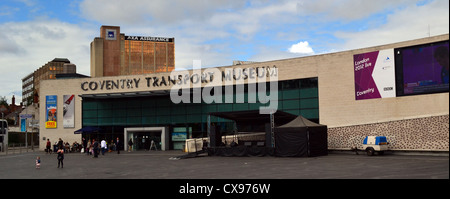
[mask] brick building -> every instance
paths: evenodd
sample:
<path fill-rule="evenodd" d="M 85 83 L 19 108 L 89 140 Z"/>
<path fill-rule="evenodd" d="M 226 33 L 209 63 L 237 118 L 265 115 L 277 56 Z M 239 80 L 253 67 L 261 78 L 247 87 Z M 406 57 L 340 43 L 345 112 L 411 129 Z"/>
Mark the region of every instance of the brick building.
<path fill-rule="evenodd" d="M 101 26 L 100 31 L 100 37 L 95 38 L 91 43 L 91 76 L 94 77 L 111 76 L 130 75 L 147 74 L 163 72 L 169 72 L 175 69 L 175 49 L 174 38 L 153 37 L 145 36 L 128 36 L 120 32 L 120 27 L 116 26 Z"/>
<path fill-rule="evenodd" d="M 76 74 L 76 65 L 71 63 L 67 58 L 55 58 L 28 75 L 22 79 L 22 103 L 25 105 L 30 105 L 33 103 L 39 103 L 39 98 L 40 82 L 43 80 L 56 79 L 57 74 Z"/>

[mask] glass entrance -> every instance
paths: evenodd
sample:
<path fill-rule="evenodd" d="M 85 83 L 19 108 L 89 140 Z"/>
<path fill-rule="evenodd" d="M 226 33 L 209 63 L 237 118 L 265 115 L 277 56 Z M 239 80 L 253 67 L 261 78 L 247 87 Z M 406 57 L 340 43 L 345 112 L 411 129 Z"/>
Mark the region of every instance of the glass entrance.
<path fill-rule="evenodd" d="M 146 151 L 150 150 L 151 144 L 152 139 L 154 143 L 157 149 L 157 150 L 161 150 L 161 132 L 156 131 L 152 131 L 150 132 L 134 132 L 133 135 L 134 141 L 133 146 L 134 150 L 146 150 Z M 152 150 L 155 150 L 154 146 L 153 148 L 152 146 Z"/>

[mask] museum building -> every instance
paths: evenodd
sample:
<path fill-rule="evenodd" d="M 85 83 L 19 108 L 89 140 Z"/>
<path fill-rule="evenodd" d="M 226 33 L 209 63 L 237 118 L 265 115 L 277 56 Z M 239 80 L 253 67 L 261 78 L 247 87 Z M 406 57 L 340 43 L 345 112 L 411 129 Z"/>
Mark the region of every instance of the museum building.
<path fill-rule="evenodd" d="M 41 82 L 40 97 L 40 114 L 44 116 L 40 121 L 40 149 L 44 150 L 47 138 L 54 142 L 61 138 L 66 142 L 81 142 L 82 134 L 74 134 L 75 131 L 84 127 L 95 127 L 99 130 L 89 134 L 90 138 L 113 140 L 119 137 L 122 141 L 132 139 L 134 143 L 134 150 L 147 149 L 149 140 L 155 140 L 161 150 L 175 150 L 182 149 L 185 139 L 207 137 L 208 122 L 218 126 L 223 135 L 231 135 L 237 131 L 258 132 L 260 127 L 250 125 L 237 127 L 233 121 L 218 117 L 209 117 L 210 113 L 260 110 L 265 107 L 295 115 L 300 115 L 314 122 L 328 126 L 328 150 L 348 150 L 355 146 L 360 147 L 365 136 L 372 135 L 387 136 L 391 150 L 410 151 L 449 151 L 449 102 L 448 57 L 449 34 L 347 51 L 296 58 L 213 68 L 194 69 L 187 71 L 162 72 L 153 69 L 154 73 L 119 73 L 127 75 L 93 75 L 89 78 L 46 80 Z M 187 100 L 178 100 L 185 90 L 188 94 Z"/>

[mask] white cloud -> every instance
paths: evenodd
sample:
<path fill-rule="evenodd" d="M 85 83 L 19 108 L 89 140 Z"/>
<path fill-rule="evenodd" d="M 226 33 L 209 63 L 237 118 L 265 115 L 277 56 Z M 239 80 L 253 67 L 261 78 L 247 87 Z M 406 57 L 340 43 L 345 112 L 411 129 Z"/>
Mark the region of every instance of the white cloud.
<path fill-rule="evenodd" d="M 21 79 L 55 58 L 67 58 L 77 66 L 77 73 L 88 75 L 90 74 L 90 43 L 98 33 L 94 32 L 91 27 L 85 27 L 48 19 L 46 20 L 39 20 L 24 22 L 8 23 L 0 24 L 0 69 L 1 73 L 0 84 L 2 88 L 0 91 L 0 96 L 6 96 L 9 101 L 14 93 L 15 94 L 17 103 L 21 101 L 21 96 L 22 84 Z M 94 30 L 99 29 L 96 26 Z"/>
<path fill-rule="evenodd" d="M 296 1 L 275 1 L 259 0 L 249 1 L 235 0 L 231 1 L 227 0 L 208 1 L 200 0 L 187 1 L 183 0 L 157 0 L 143 3 L 137 0 L 124 1 L 120 0 L 84 0 L 80 5 L 80 10 L 84 18 L 96 21 L 102 24 L 117 25 L 121 26 L 121 33 L 130 34 L 175 37 L 176 53 L 176 67 L 191 67 L 193 59 L 202 59 L 202 66 L 212 66 L 229 65 L 237 58 L 232 56 L 237 53 L 230 50 L 251 42 L 255 35 L 287 23 L 292 23 L 297 20 L 291 16 L 296 14 Z M 290 53 L 279 51 L 283 53 Z"/>
<path fill-rule="evenodd" d="M 6 17 L 11 16 L 15 13 L 19 11 L 21 9 L 17 8 L 8 6 L 0 6 L 0 16 L 2 17 Z"/>
<path fill-rule="evenodd" d="M 304 16 L 308 16 L 313 15 L 321 18 L 325 20 L 343 20 L 348 21 L 362 19 L 368 17 L 373 14 L 382 11 L 386 10 L 390 10 L 402 5 L 413 5 L 422 0 L 379 0 L 375 1 L 359 0 L 323 0 L 317 1 L 305 0 L 301 0 L 297 5 L 297 9 L 299 14 Z"/>
<path fill-rule="evenodd" d="M 24 51 L 22 50 L 24 49 L 20 49 L 20 47 L 16 42 L 9 38 L 8 34 L 7 36 L 3 31 L 0 31 L 0 52 L 2 55 L 19 54 Z"/>
<path fill-rule="evenodd" d="M 192 66 L 192 60 L 202 60 L 202 67 L 217 67 L 221 63 L 225 65 L 232 65 L 232 59 L 230 56 L 231 52 L 220 52 L 216 49 L 222 49 L 226 48 L 226 47 L 210 44 L 205 44 L 185 42 L 176 43 L 176 57 L 175 64 L 177 69 L 183 68 L 190 69 Z M 177 53 L 178 52 L 183 52 L 181 53 Z"/>
<path fill-rule="evenodd" d="M 256 50 L 256 54 L 252 55 L 249 60 L 252 61 L 262 62 L 267 61 L 279 60 L 293 58 L 299 57 L 303 56 L 303 55 L 292 53 L 291 53 L 288 51 L 274 50 L 274 48 L 273 47 L 263 46 L 259 46 Z"/>
<path fill-rule="evenodd" d="M 218 9 L 222 10 L 237 9 L 241 8 L 245 5 L 245 1 L 237 0 L 217 0 L 213 1 L 197 0 L 192 0 L 188 1 L 182 0 L 154 0 L 150 1 L 134 0 L 129 0 L 125 1 L 121 0 L 84 0 L 80 5 L 80 10 L 85 18 L 103 22 L 109 24 L 125 23 L 128 24 L 140 24 L 150 22 L 161 25 L 170 24 L 181 24 L 186 21 L 194 20 L 199 21 L 207 21 Z"/>
<path fill-rule="evenodd" d="M 280 1 L 270 2 L 266 0 L 243 1 L 241 0 L 216 0 L 212 1 L 198 0 L 154 0 L 150 1 L 134 0 L 122 1 L 124 0 L 84 0 L 80 5 L 80 10 L 83 17 L 89 20 L 94 20 L 104 24 L 114 24 L 122 26 L 126 25 L 151 26 L 164 29 L 170 27 L 177 27 L 179 32 L 191 25 L 199 30 L 208 29 L 216 30 L 221 32 L 225 31 L 230 32 L 235 31 L 242 35 L 251 36 L 269 24 L 287 23 L 294 20 L 291 15 L 296 13 L 296 7 L 297 3 L 294 1 Z M 248 7 L 245 3 L 249 3 L 253 6 Z"/>
<path fill-rule="evenodd" d="M 393 13 L 387 16 L 387 22 L 377 27 L 363 31 L 358 32 L 340 31 L 336 32 L 334 35 L 345 42 L 339 44 L 335 44 L 330 48 L 335 48 L 339 50 L 345 50 L 362 48 L 404 41 L 449 33 L 449 1 L 440 0 L 436 0 L 426 5 L 420 6 L 414 5 L 408 6 Z M 430 32 L 428 29 L 430 26 Z"/>
<path fill-rule="evenodd" d="M 300 42 L 291 46 L 291 47 L 287 50 L 292 53 L 303 54 L 314 54 L 314 50 L 312 48 L 309 44 L 308 41 L 303 41 L 305 42 Z"/>
<path fill-rule="evenodd" d="M 36 5 L 37 2 L 32 0 L 16 0 L 16 1 L 24 3 L 26 6 L 32 6 Z"/>

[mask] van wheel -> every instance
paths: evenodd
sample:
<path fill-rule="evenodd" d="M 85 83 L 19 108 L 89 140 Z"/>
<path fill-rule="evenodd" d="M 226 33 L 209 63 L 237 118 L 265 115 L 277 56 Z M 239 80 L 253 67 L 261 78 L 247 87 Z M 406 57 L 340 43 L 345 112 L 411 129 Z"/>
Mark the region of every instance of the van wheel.
<path fill-rule="evenodd" d="M 374 154 L 374 149 L 372 148 L 368 148 L 367 147 L 366 152 L 368 156 L 373 156 Z"/>

